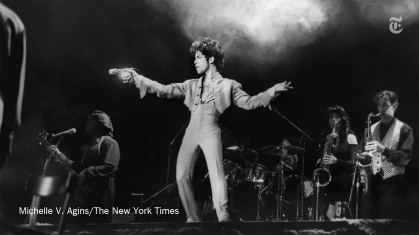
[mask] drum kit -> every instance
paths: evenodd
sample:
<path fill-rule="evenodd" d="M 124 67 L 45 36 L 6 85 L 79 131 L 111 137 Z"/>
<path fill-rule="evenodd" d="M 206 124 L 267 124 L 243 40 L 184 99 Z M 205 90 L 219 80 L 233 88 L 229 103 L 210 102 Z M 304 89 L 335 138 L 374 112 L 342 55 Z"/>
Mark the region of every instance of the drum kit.
<path fill-rule="evenodd" d="M 231 215 L 241 221 L 290 221 L 299 219 L 299 200 L 302 191 L 300 184 L 302 178 L 299 173 L 300 171 L 298 163 L 304 152 L 303 148 L 292 146 L 285 140 L 277 145 L 267 146 L 262 148 L 258 151 L 239 145 L 232 145 L 224 148 L 224 154 L 223 167 L 229 191 L 229 208 Z M 308 200 L 313 193 L 313 189 L 314 185 L 310 179 L 304 179 L 304 200 Z M 309 215 L 310 208 L 306 206 L 307 218 Z M 272 160 L 267 165 L 264 160 L 268 158 Z M 235 144 L 234 140 L 229 142 Z"/>

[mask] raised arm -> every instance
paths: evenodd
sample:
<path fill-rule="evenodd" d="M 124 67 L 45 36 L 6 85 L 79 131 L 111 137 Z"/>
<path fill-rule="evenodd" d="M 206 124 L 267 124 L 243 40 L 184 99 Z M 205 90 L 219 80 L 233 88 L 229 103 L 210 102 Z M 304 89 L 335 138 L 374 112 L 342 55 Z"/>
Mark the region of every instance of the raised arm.
<path fill-rule="evenodd" d="M 276 98 L 280 93 L 289 89 L 294 89 L 290 85 L 291 83 L 284 82 L 277 84 L 264 92 L 259 93 L 258 95 L 252 96 L 248 95 L 247 93 L 243 91 L 240 83 L 233 81 L 232 88 L 232 98 L 235 105 L 239 107 L 247 110 L 251 110 L 262 106 L 264 107 L 268 106 L 272 99 Z"/>

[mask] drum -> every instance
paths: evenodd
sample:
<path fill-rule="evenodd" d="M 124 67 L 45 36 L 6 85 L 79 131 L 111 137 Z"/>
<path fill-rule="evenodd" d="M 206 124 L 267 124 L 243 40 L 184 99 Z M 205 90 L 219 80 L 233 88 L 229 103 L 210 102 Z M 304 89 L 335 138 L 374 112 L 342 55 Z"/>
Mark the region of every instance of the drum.
<path fill-rule="evenodd" d="M 315 186 L 314 182 L 310 179 L 306 178 L 308 179 L 305 179 L 304 184 L 304 197 L 307 198 L 313 195 L 314 195 L 314 190 Z"/>
<path fill-rule="evenodd" d="M 296 219 L 298 200 L 301 199 L 298 193 L 301 186 L 301 177 L 290 177 L 286 179 L 286 186 L 285 197 L 284 195 L 285 200 L 289 201 L 289 204 L 285 203 L 284 209 L 284 217 L 288 220 L 294 220 Z M 304 195 L 303 207 L 304 205 L 303 214 L 303 220 L 309 220 L 313 219 L 312 214 L 314 212 L 313 207 L 314 199 L 313 194 L 314 196 L 314 185 L 311 178 L 304 178 L 303 182 L 304 186 L 304 192 L 303 197 Z"/>
<path fill-rule="evenodd" d="M 268 207 L 272 206 L 265 201 L 265 198 L 262 194 L 262 190 L 268 182 L 271 176 L 271 172 L 268 168 L 261 164 L 257 164 L 254 168 L 246 168 L 244 171 L 243 178 L 239 177 L 241 180 L 238 185 L 234 188 L 233 209 L 236 213 L 239 220 L 246 221 L 269 221 Z"/>
<path fill-rule="evenodd" d="M 244 170 L 236 163 L 232 161 L 225 159 L 223 161 L 223 167 L 226 179 L 229 183 L 235 182 L 235 184 L 241 182 L 244 174 Z"/>
<path fill-rule="evenodd" d="M 218 221 L 213 204 L 210 181 L 209 178 L 209 174 L 208 172 L 202 181 L 202 186 L 195 188 L 195 196 L 199 199 L 197 199 L 203 221 Z M 231 194 L 232 189 L 238 184 L 243 181 L 244 175 L 244 170 L 240 167 L 238 163 L 232 161 L 224 158 L 223 163 L 223 168 L 228 186 L 229 199 Z"/>
<path fill-rule="evenodd" d="M 282 207 L 282 212 L 281 221 L 292 221 L 297 219 L 297 213 L 300 189 L 301 182 L 300 181 L 301 177 L 294 177 L 290 176 L 284 178 L 284 193 Z M 261 197 L 263 198 L 264 202 L 268 205 L 266 213 L 267 213 L 269 218 L 275 219 L 277 216 L 277 197 L 279 191 L 277 178 L 273 173 L 273 177 L 269 181 L 267 185 L 262 191 Z M 304 219 L 309 219 L 309 214 L 312 210 L 312 204 L 314 189 L 314 185 L 311 179 L 305 177 L 304 182 Z"/>
<path fill-rule="evenodd" d="M 259 220 L 266 221 L 268 220 L 268 214 L 264 212 L 266 211 L 266 206 L 267 206 L 262 197 L 258 196 L 260 192 L 261 185 L 250 181 L 243 181 L 234 188 L 233 206 L 234 216 L 237 220 L 242 221 L 258 221 L 258 206 L 259 208 Z"/>
<path fill-rule="evenodd" d="M 249 168 L 245 169 L 245 181 L 255 182 L 258 183 L 265 184 L 269 178 L 271 174 L 270 170 L 268 168 L 261 164 L 257 164 L 256 167 L 252 168 Z"/>

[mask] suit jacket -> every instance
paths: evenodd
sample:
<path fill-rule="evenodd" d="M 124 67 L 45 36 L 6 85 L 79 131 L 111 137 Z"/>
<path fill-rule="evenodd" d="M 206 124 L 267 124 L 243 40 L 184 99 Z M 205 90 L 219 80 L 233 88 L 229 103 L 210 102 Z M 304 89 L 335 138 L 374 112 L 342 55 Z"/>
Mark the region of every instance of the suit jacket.
<path fill-rule="evenodd" d="M 273 87 L 264 92 L 259 93 L 258 95 L 252 96 L 243 91 L 240 83 L 230 79 L 224 78 L 218 73 L 216 75 L 216 86 L 214 90 L 215 105 L 218 111 L 222 113 L 233 104 L 241 108 L 249 110 L 257 108 L 262 106 L 266 107 L 270 102 L 273 97 L 276 89 Z M 139 77 L 137 76 L 135 80 L 136 86 L 140 92 L 140 97 L 143 98 L 146 93 L 150 93 L 155 94 L 159 97 L 164 98 L 171 98 L 184 99 L 184 104 L 188 107 L 191 112 L 197 108 L 200 101 L 203 76 L 198 79 L 193 79 L 187 80 L 182 83 L 175 83 L 167 85 L 163 85 L 157 82 L 144 77 Z"/>

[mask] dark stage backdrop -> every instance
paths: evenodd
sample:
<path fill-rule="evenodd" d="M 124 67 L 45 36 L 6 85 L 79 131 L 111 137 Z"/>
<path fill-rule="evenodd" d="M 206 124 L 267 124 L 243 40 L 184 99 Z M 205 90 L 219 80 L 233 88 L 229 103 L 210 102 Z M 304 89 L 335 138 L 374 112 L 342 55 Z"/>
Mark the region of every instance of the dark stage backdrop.
<path fill-rule="evenodd" d="M 134 67 L 140 69 L 142 74 L 163 84 L 178 82 L 197 77 L 189 51 L 193 38 L 184 27 L 189 24 L 177 19 L 182 11 L 170 11 L 150 1 L 2 1 L 20 16 L 26 27 L 28 54 L 22 125 L 16 132 L 13 148 L 13 156 L 1 172 L 1 201 L 6 203 L 4 215 L 17 222 L 23 222 L 24 216 L 18 214 L 18 208 L 30 205 L 31 198 L 23 189 L 27 174 L 41 174 L 47 155 L 45 148 L 37 144 L 36 137 L 43 130 L 54 133 L 77 127 L 77 133 L 64 139 L 59 149 L 72 159 L 79 159 L 79 148 L 86 139 L 84 128 L 89 113 L 97 109 L 109 113 L 115 129 L 114 133 L 121 149 L 121 160 L 116 178 L 117 190 L 116 206 L 126 207 L 137 201 L 130 193 L 145 193 L 146 198 L 166 186 L 167 169 L 170 165 L 169 183 L 175 181 L 175 163 L 183 132 L 174 143 L 169 165 L 170 144 L 183 125 L 188 121 L 190 115 L 182 100 L 168 100 L 149 95 L 140 100 L 139 93 L 132 85 L 124 84 L 117 78 L 108 74 L 110 68 Z M 239 33 L 232 38 L 225 33 L 213 34 L 209 31 L 198 32 L 218 39 L 227 41 L 225 69 L 222 76 L 237 80 L 249 94 L 254 95 L 269 88 L 278 82 L 291 81 L 294 89 L 283 94 L 273 104 L 284 115 L 312 138 L 314 143 L 306 139 L 306 176 L 310 178 L 319 155 L 318 143 L 327 107 L 336 104 L 344 107 L 351 119 L 351 124 L 358 137 L 362 137 L 368 113 L 377 111 L 372 99 L 377 92 L 385 89 L 395 91 L 399 96 L 400 105 L 395 116 L 410 125 L 413 129 L 415 139 L 413 157 L 406 170 L 407 192 L 405 218 L 418 218 L 418 48 L 418 21 L 402 22 L 403 30 L 399 35 L 389 32 L 389 16 L 377 23 L 362 18 L 356 10 L 352 11 L 356 1 L 348 1 L 347 12 L 342 16 L 355 20 L 350 26 L 336 23 L 319 34 L 306 33 L 308 41 L 302 44 L 289 39 L 285 45 L 291 49 L 279 53 L 270 47 L 256 55 L 258 41 Z M 241 144 L 256 151 L 265 146 L 279 144 L 285 137 L 294 145 L 300 145 L 301 134 L 285 120 L 267 108 L 247 111 L 232 106 L 223 116 L 220 122 L 236 137 L 224 142 Z M 268 167 L 273 169 L 278 160 L 260 153 L 260 157 Z M 197 178 L 205 176 L 205 162 L 201 158 L 197 167 Z M 48 173 L 57 174 L 64 169 L 54 163 Z M 191 28 L 198 27 L 194 22 L 189 22 Z"/>

